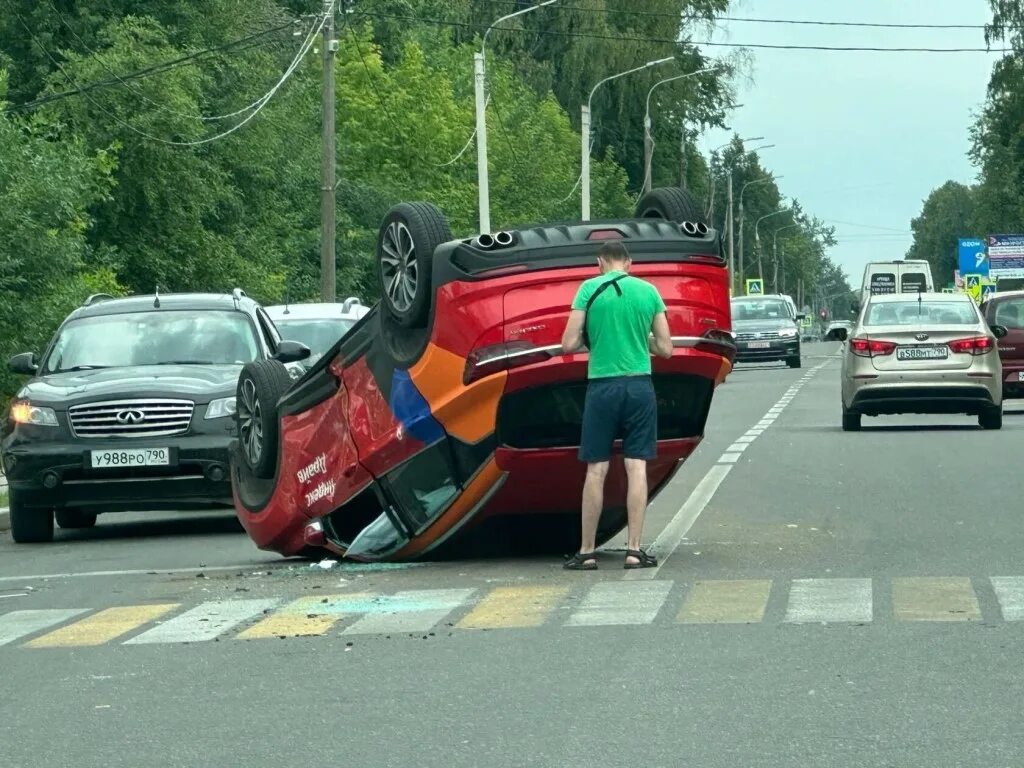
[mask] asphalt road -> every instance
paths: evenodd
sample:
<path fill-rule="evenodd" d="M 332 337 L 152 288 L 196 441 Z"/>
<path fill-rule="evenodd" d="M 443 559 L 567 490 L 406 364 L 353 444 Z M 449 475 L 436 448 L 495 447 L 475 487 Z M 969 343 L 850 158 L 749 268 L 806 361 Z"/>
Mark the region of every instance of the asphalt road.
<path fill-rule="evenodd" d="M 0 766 L 54 766 L 541 766 L 634 764 L 649 766 L 1018 766 L 1024 763 L 1024 727 L 1017 709 L 1024 686 L 1018 669 L 1024 602 L 1023 526 L 1016 479 L 1024 416 L 1008 414 L 1001 432 L 983 432 L 967 417 L 867 419 L 860 434 L 840 431 L 836 345 L 806 345 L 803 370 L 766 366 L 740 367 L 717 393 L 705 442 L 651 509 L 646 537 L 663 560 L 657 571 L 624 572 L 617 541 L 602 556 L 598 573 L 565 573 L 558 562 L 531 559 L 386 567 L 337 566 L 328 570 L 259 553 L 226 515 L 112 516 L 89 533 L 60 533 L 52 546 L 15 546 L 0 533 Z"/>

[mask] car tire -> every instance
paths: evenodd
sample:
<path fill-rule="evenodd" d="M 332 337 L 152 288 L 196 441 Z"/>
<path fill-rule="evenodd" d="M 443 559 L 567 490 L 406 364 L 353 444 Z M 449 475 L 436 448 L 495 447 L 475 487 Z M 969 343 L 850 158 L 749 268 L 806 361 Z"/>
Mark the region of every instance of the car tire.
<path fill-rule="evenodd" d="M 98 516 L 94 513 L 89 513 L 79 509 L 71 508 L 66 509 L 59 509 L 55 511 L 56 522 L 59 527 L 63 529 L 78 529 L 91 528 L 95 526 Z"/>
<path fill-rule="evenodd" d="M 12 492 L 9 502 L 9 509 L 11 532 L 12 539 L 18 543 L 44 543 L 53 541 L 54 527 L 54 515 L 52 509 L 27 506 L 19 502 L 16 496 Z"/>
<path fill-rule="evenodd" d="M 706 224 L 704 214 L 700 205 L 689 192 L 678 187 L 666 187 L 653 189 L 641 196 L 636 206 L 635 213 L 636 218 L 657 218 L 669 220 L 678 223 L 690 222 Z"/>
<path fill-rule="evenodd" d="M 239 377 L 236 393 L 236 416 L 240 451 L 247 468 L 257 477 L 266 479 L 274 477 L 277 463 L 279 428 L 276 404 L 293 383 L 285 365 L 275 360 L 260 360 L 245 365 Z"/>
<path fill-rule="evenodd" d="M 798 355 L 794 357 L 787 358 L 787 364 L 789 368 L 798 369 L 802 366 L 802 358 Z"/>
<path fill-rule="evenodd" d="M 861 427 L 861 420 L 862 416 L 860 413 L 852 412 L 844 408 L 842 416 L 842 429 L 847 432 L 854 431 L 860 431 Z"/>
<path fill-rule="evenodd" d="M 399 203 L 388 211 L 379 230 L 376 251 L 376 270 L 383 303 L 388 312 L 400 326 L 407 328 L 425 327 L 429 317 L 432 298 L 432 260 L 435 249 L 440 245 L 453 239 L 447 219 L 439 209 L 427 202 Z"/>
<path fill-rule="evenodd" d="M 987 430 L 997 430 L 1001 429 L 1003 419 L 1002 408 L 998 406 L 992 406 L 982 411 L 978 417 L 979 426 Z"/>

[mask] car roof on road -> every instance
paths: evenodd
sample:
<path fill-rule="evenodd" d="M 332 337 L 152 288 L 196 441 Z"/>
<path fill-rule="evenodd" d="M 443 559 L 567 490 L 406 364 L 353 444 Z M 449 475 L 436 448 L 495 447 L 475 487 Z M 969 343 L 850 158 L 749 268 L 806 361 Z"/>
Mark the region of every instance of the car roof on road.
<path fill-rule="evenodd" d="M 966 294 L 962 294 L 935 292 L 924 292 L 916 293 L 904 292 L 906 293 L 884 294 L 875 294 L 871 295 L 869 301 L 873 303 L 883 303 L 906 302 L 917 301 L 919 297 L 924 301 L 972 301 L 971 297 Z"/>
<path fill-rule="evenodd" d="M 74 310 L 70 315 L 75 318 L 100 316 L 125 313 L 170 310 L 235 310 L 235 298 L 230 294 L 196 293 L 181 293 L 177 294 L 156 294 L 118 298 L 100 299 Z M 257 303 L 247 297 L 243 296 L 238 299 L 239 307 L 253 308 Z M 155 306 L 158 297 L 160 306 Z"/>
<path fill-rule="evenodd" d="M 360 303 L 358 299 L 352 299 L 345 302 L 307 303 L 268 306 L 264 308 L 274 321 L 292 319 L 324 319 L 352 317 L 357 318 L 369 310 L 366 306 Z"/>

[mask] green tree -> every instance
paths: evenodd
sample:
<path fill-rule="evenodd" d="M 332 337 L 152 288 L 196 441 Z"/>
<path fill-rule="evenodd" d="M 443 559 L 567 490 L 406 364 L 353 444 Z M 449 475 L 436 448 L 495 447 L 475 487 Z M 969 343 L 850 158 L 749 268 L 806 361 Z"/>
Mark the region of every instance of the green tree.
<path fill-rule="evenodd" d="M 912 259 L 924 259 L 930 263 L 933 275 L 939 285 L 952 280 L 953 273 L 958 267 L 958 238 L 978 236 L 973 226 L 974 216 L 974 189 L 954 181 L 948 181 L 932 191 L 924 202 L 921 214 L 912 220 L 911 225 L 914 236 L 906 257 Z"/>

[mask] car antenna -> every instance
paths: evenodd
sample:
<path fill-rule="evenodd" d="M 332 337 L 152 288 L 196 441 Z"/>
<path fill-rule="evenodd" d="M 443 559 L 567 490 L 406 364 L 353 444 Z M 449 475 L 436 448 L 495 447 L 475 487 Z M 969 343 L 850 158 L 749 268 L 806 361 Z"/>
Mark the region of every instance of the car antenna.
<path fill-rule="evenodd" d="M 285 306 L 284 313 L 285 315 L 290 314 L 289 303 L 290 303 L 289 298 L 289 293 L 286 289 L 285 300 Z"/>
<path fill-rule="evenodd" d="M 159 286 L 158 283 L 155 287 L 154 308 L 160 308 Z"/>

